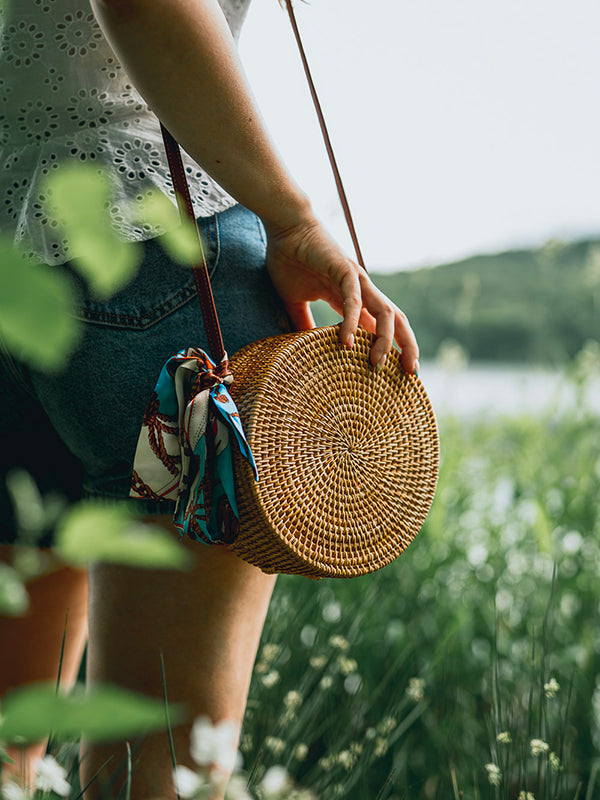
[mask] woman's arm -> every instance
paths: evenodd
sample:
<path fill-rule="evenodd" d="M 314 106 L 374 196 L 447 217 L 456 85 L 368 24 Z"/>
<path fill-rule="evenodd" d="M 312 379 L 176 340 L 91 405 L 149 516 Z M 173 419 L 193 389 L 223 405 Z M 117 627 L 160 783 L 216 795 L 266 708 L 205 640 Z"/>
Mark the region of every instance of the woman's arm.
<path fill-rule="evenodd" d="M 263 219 L 284 228 L 296 222 L 299 216 L 310 215 L 310 204 L 283 166 L 266 132 L 239 63 L 236 47 L 223 14 L 216 0 L 92 0 L 92 6 L 105 34 L 133 82 L 150 106 L 187 152 L 228 192 Z"/>
<path fill-rule="evenodd" d="M 183 147 L 229 194 L 260 217 L 268 233 L 268 269 L 297 329 L 314 326 L 308 302 L 322 297 L 344 316 L 339 338 L 350 346 L 358 323 L 378 334 L 370 356 L 373 363 L 382 365 L 395 337 L 403 349 L 404 368 L 413 371 L 419 350 L 405 316 L 382 295 L 358 266 L 345 256 L 315 218 L 309 201 L 287 171 L 270 140 L 243 73 L 234 42 L 217 0 L 91 0 L 92 7 L 104 32 L 139 92 Z"/>

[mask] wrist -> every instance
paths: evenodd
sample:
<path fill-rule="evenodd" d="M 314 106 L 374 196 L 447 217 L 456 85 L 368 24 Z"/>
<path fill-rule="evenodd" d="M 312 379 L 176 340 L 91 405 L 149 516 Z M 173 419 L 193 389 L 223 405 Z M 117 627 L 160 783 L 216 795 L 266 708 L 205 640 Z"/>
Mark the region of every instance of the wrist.
<path fill-rule="evenodd" d="M 259 214 L 268 235 L 272 237 L 276 237 L 284 235 L 290 231 L 301 226 L 311 226 L 317 222 L 309 198 L 301 192 L 298 192 L 277 198 L 272 208 L 265 213 Z"/>

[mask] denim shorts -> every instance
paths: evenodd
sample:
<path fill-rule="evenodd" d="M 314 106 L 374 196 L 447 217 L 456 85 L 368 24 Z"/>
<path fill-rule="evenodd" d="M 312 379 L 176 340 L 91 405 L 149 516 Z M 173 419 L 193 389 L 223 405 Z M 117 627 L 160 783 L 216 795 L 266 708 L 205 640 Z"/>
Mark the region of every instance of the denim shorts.
<path fill-rule="evenodd" d="M 192 270 L 169 260 L 158 238 L 143 243 L 143 261 L 135 277 L 124 289 L 103 303 L 86 296 L 84 284 L 78 283 L 82 297 L 75 314 L 84 321 L 83 339 L 63 372 L 48 375 L 32 370 L 0 351 L 0 543 L 14 542 L 16 525 L 6 484 L 6 473 L 13 467 L 22 467 L 32 475 L 43 496 L 54 492 L 69 501 L 86 498 L 128 499 L 133 460 L 146 405 L 165 360 L 188 345 L 208 350 Z M 266 237 L 260 219 L 240 205 L 199 221 L 225 348 L 229 354 L 257 339 L 290 331 L 290 322 L 265 268 Z M 130 499 L 129 503 L 142 515 L 173 513 L 172 502 Z M 62 268 L 74 275 L 68 264 Z"/>

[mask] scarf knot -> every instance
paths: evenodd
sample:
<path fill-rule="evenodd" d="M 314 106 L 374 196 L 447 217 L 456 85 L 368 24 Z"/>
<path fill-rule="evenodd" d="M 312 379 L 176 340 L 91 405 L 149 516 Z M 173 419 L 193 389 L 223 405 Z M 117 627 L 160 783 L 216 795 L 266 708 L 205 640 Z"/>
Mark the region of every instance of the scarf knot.
<path fill-rule="evenodd" d="M 136 450 L 130 497 L 175 500 L 174 524 L 180 533 L 208 543 L 231 543 L 237 534 L 239 518 L 235 496 L 232 450 L 232 438 L 252 468 L 258 481 L 256 465 L 244 433 L 237 408 L 227 388 L 233 381 L 226 354 L 217 366 L 205 352 L 197 348 L 186 348 L 168 360 L 162 370 L 147 407 Z"/>

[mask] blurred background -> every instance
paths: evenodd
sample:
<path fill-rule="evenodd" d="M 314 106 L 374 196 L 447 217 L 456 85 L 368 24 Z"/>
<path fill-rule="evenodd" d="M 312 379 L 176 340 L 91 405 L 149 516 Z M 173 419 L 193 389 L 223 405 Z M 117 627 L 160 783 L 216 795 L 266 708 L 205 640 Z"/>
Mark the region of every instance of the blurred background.
<path fill-rule="evenodd" d="M 466 412 L 513 406 L 540 407 L 559 390 L 551 375 L 574 358 L 588 340 L 600 336 L 600 207 L 598 202 L 600 118 L 596 81 L 600 70 L 600 6 L 591 0 L 484 3 L 466 0 L 451 3 L 386 0 L 368 5 L 357 0 L 323 0 L 296 3 L 296 12 L 368 268 L 377 275 L 377 283 L 407 313 L 419 339 L 425 379 L 436 405 Z M 349 252 L 353 252 L 285 10 L 270 0 L 254 0 L 242 35 L 241 50 L 247 72 L 272 134 L 291 170 L 309 194 L 320 216 Z M 470 363 L 470 370 L 461 370 L 462 393 L 446 374 Z M 600 385 L 594 384 L 587 401 L 599 410 Z M 325 308 L 316 308 L 319 323 L 336 318 Z M 493 361 L 497 368 L 480 370 L 479 363 Z M 506 368 L 506 364 L 527 364 L 527 369 Z"/>
<path fill-rule="evenodd" d="M 384 0 L 368 4 L 359 0 L 312 0 L 294 5 L 367 262 L 374 271 L 385 272 L 447 262 L 485 252 L 538 246 L 549 238 L 572 239 L 599 234 L 598 205 L 600 114 L 597 79 L 600 69 L 600 8 L 594 0 L 508 0 L 504 2 Z M 275 139 L 294 174 L 308 192 L 321 216 L 341 240 L 347 235 L 285 10 L 272 0 L 253 0 L 241 39 L 242 56 L 254 90 Z"/>

